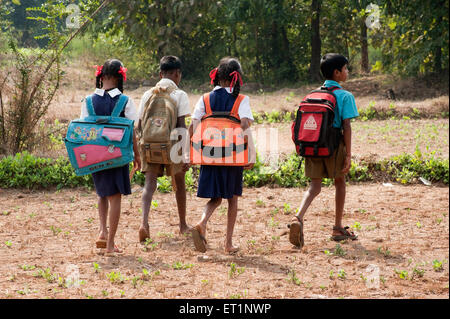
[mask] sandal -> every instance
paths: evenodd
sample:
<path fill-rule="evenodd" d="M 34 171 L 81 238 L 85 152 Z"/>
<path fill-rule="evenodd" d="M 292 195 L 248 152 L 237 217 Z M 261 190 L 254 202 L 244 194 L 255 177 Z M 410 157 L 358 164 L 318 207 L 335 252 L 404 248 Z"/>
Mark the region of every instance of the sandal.
<path fill-rule="evenodd" d="M 355 240 L 359 237 L 352 232 L 347 230 L 351 227 L 347 226 L 343 228 L 334 226 L 333 229 L 334 230 L 338 231 L 342 234 L 340 235 L 334 235 L 330 238 L 334 241 L 340 241 L 349 239 L 354 240 Z"/>
<path fill-rule="evenodd" d="M 96 248 L 101 248 L 99 249 L 105 248 L 107 247 L 107 243 L 106 239 L 98 239 L 96 242 Z"/>
<path fill-rule="evenodd" d="M 105 256 L 108 257 L 114 257 L 118 254 L 122 254 L 124 252 L 121 250 L 115 245 L 114 247 L 114 251 L 112 252 L 105 252 Z"/>
<path fill-rule="evenodd" d="M 204 236 L 201 234 L 199 226 L 195 226 L 195 227 L 191 229 L 192 235 L 192 236 L 196 250 L 200 251 L 200 252 L 204 253 L 206 252 L 206 248 L 207 242 Z"/>
<path fill-rule="evenodd" d="M 290 229 L 289 234 L 289 239 L 290 243 L 297 247 L 302 248 L 304 245 L 303 225 L 303 221 L 302 221 L 296 216 L 294 217 L 296 217 L 298 221 L 292 223 L 287 227 Z"/>

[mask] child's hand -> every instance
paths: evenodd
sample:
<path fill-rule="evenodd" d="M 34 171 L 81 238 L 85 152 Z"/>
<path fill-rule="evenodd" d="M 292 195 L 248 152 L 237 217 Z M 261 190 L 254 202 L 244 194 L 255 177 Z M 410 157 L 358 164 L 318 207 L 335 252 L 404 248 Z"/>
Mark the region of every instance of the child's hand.
<path fill-rule="evenodd" d="M 245 170 L 250 170 L 254 167 L 254 163 L 250 163 L 245 166 L 244 167 Z"/>
<path fill-rule="evenodd" d="M 141 160 L 139 155 L 135 155 L 135 158 L 133 162 L 133 167 L 136 168 L 136 172 L 137 171 L 141 169 Z"/>
<path fill-rule="evenodd" d="M 182 168 L 184 172 L 187 172 L 191 166 L 190 163 L 183 163 L 183 167 Z"/>
<path fill-rule="evenodd" d="M 349 171 L 351 167 L 351 155 L 347 155 L 345 158 L 344 166 L 342 170 L 340 171 L 344 174 L 347 174 Z"/>

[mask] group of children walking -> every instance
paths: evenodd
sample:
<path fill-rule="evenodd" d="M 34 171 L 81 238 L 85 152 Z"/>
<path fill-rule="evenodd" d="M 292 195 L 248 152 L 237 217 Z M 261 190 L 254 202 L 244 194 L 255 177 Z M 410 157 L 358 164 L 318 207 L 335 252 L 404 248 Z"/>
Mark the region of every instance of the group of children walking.
<path fill-rule="evenodd" d="M 165 174 L 171 177 L 176 199 L 179 217 L 179 230 L 182 235 L 191 231 L 195 249 L 204 253 L 207 248 L 206 232 L 208 220 L 225 198 L 228 202 L 228 212 L 224 251 L 228 253 L 235 253 L 240 249 L 233 244 L 233 232 L 237 216 L 238 198 L 242 196 L 243 188 L 243 169 L 251 169 L 256 160 L 256 152 L 250 131 L 253 120 L 249 97 L 239 93 L 242 85 L 242 67 L 236 58 L 224 57 L 210 73 L 213 90 L 200 98 L 195 106 L 192 116 L 189 103 L 188 95 L 178 87 L 182 77 L 182 64 L 179 58 L 174 56 L 164 56 L 160 62 L 160 80 L 155 87 L 144 93 L 138 110 L 130 97 L 120 116 L 135 121 L 135 132 L 133 132 L 134 169 L 140 169 L 145 176 L 145 183 L 142 196 L 142 222 L 138 231 L 138 238 L 141 243 L 150 237 L 149 216 L 153 195 L 157 188 L 157 178 Z M 234 142 L 230 148 L 222 147 L 222 152 L 236 154 L 244 149 L 245 161 L 240 165 L 224 163 L 222 165 L 202 163 L 198 183 L 197 197 L 208 199 L 200 219 L 193 227 L 188 226 L 186 219 L 186 198 L 185 175 L 192 163 L 192 155 L 180 151 L 181 159 L 178 163 L 166 159 L 160 142 L 157 149 L 142 142 L 147 130 L 160 130 L 165 127 L 166 119 L 157 118 L 157 111 L 149 124 L 144 124 L 142 120 L 148 113 L 149 104 L 156 105 L 155 98 L 165 93 L 167 107 L 174 110 L 174 123 L 166 125 L 187 131 L 189 144 L 205 118 L 224 119 L 234 122 L 239 130 L 238 136 L 245 142 L 241 150 L 234 136 Z M 345 185 L 345 176 L 349 171 L 351 164 L 351 130 L 350 119 L 358 116 L 354 98 L 350 92 L 343 90 L 339 83 L 345 82 L 348 75 L 348 60 L 339 54 L 326 54 L 321 60 L 321 71 L 326 80 L 323 87 L 333 87 L 336 105 L 333 127 L 343 134 L 337 149 L 328 157 L 305 157 L 305 175 L 311 178 L 311 184 L 304 196 L 297 214 L 289 226 L 289 241 L 294 245 L 301 248 L 304 244 L 303 227 L 303 218 L 312 201 L 320 193 L 322 178 L 333 178 L 336 186 L 336 215 L 332 235 L 333 240 L 357 239 L 356 235 L 349 231 L 342 223 L 346 190 Z M 106 248 L 106 254 L 112 255 L 123 252 L 114 242 L 119 222 L 121 206 L 121 196 L 131 194 L 129 164 L 121 167 L 100 171 L 92 174 L 98 198 L 98 207 L 100 226 L 100 231 L 96 244 L 97 248 Z M 96 75 L 96 89 L 91 98 L 96 115 L 110 115 L 123 91 L 123 83 L 126 79 L 126 70 L 119 60 L 112 59 L 105 62 L 102 67 L 98 67 Z M 212 158 L 217 157 L 214 153 L 214 149 L 208 148 L 202 141 L 198 149 Z M 155 154 L 162 155 L 163 160 L 155 163 L 152 159 Z M 81 119 L 87 116 L 86 105 L 82 106 Z M 186 128 L 185 118 L 192 117 L 190 128 Z"/>

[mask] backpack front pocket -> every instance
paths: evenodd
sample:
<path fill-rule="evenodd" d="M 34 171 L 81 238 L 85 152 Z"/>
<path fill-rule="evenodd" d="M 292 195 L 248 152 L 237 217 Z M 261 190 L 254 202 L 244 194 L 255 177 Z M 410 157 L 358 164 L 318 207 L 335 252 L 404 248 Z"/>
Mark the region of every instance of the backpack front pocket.
<path fill-rule="evenodd" d="M 85 145 L 77 147 L 72 148 L 79 168 L 81 168 L 100 163 L 106 161 L 121 157 L 122 155 L 121 149 L 112 145 L 108 146 L 96 145 Z"/>
<path fill-rule="evenodd" d="M 298 140 L 304 142 L 316 142 L 319 140 L 324 114 L 323 112 L 316 112 L 306 113 L 302 113 L 299 133 Z"/>

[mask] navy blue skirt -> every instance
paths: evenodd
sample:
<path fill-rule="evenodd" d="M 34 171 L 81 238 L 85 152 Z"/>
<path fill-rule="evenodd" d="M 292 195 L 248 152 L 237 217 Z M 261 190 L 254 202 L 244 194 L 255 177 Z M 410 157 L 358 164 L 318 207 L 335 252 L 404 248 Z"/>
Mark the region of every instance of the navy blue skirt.
<path fill-rule="evenodd" d="M 198 187 L 197 196 L 203 198 L 220 198 L 229 199 L 235 196 L 242 196 L 243 184 L 243 167 L 235 166 L 201 166 Z"/>
<path fill-rule="evenodd" d="M 105 197 L 114 195 L 118 193 L 125 195 L 131 195 L 131 186 L 129 178 L 129 165 L 127 165 L 102 171 L 97 172 L 92 174 L 95 187 L 97 193 L 99 197 Z"/>

